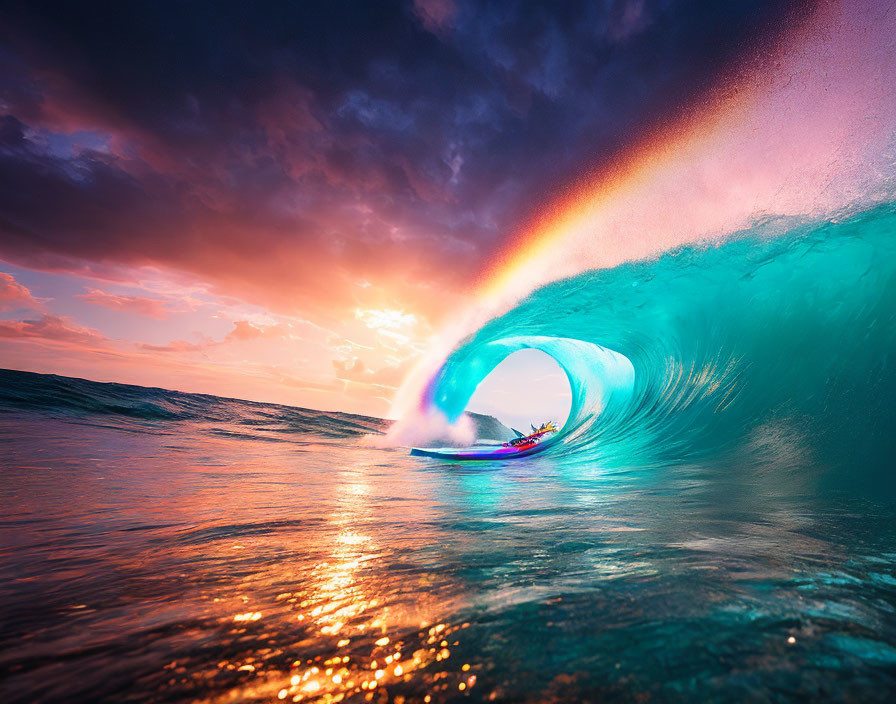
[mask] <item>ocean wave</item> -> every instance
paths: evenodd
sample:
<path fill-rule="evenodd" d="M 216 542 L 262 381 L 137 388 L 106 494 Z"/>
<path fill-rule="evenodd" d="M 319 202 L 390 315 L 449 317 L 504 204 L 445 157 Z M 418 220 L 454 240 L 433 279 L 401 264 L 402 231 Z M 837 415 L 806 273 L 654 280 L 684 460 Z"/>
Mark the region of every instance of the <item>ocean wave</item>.
<path fill-rule="evenodd" d="M 101 417 L 113 424 L 136 424 L 150 429 L 167 423 L 192 422 L 204 425 L 214 434 L 271 440 L 303 434 L 334 439 L 359 437 L 386 431 L 389 421 L 355 414 L 323 411 L 132 385 L 115 383 L 103 383 L 81 379 L 11 370 L 0 370 L 0 410 L 36 411 L 79 420 Z"/>
<path fill-rule="evenodd" d="M 896 359 L 896 208 L 891 203 L 838 221 L 793 224 L 766 221 L 715 246 L 681 248 L 657 258 L 584 274 L 540 288 L 508 313 L 489 322 L 452 352 L 427 389 L 424 405 L 454 420 L 464 409 L 479 383 L 508 355 L 522 348 L 537 348 L 554 358 L 567 375 L 573 395 L 570 417 L 555 440 L 544 447 L 545 452 L 628 464 L 726 457 L 732 453 L 757 463 L 802 461 L 817 467 L 847 469 L 846 475 L 894 484 L 889 472 L 896 447 Z"/>

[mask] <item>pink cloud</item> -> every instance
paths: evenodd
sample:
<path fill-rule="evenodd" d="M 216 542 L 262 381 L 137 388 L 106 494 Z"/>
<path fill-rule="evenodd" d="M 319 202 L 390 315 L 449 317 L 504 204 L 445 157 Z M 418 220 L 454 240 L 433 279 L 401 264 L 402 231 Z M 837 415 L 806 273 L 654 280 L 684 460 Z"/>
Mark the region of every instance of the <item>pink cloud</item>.
<path fill-rule="evenodd" d="M 70 345 L 85 346 L 93 346 L 100 345 L 106 342 L 108 338 L 96 331 L 82 327 L 64 318 L 46 314 L 39 319 L 25 320 L 0 321 L 0 338 L 23 339 L 37 339 Z"/>
<path fill-rule="evenodd" d="M 16 281 L 12 275 L 6 273 L 0 272 L 0 311 L 8 311 L 29 309 L 33 310 L 37 310 L 42 307 L 40 302 L 33 297 L 29 289 Z"/>
<path fill-rule="evenodd" d="M 166 345 L 158 345 L 143 343 L 138 345 L 140 350 L 152 352 L 202 352 L 234 342 L 242 342 L 264 338 L 271 339 L 280 339 L 286 337 L 289 331 L 289 325 L 279 324 L 265 326 L 254 324 L 244 320 L 234 321 L 234 328 L 221 341 L 206 337 L 197 343 L 180 340 L 176 340 Z"/>
<path fill-rule="evenodd" d="M 255 326 L 244 320 L 234 322 L 234 329 L 228 334 L 226 339 L 231 340 L 237 340 L 242 341 L 259 338 L 265 335 L 265 331 L 261 328 Z"/>
<path fill-rule="evenodd" d="M 123 296 L 109 293 L 96 289 L 90 289 L 88 293 L 76 296 L 88 303 L 104 307 L 109 309 L 157 319 L 165 319 L 170 311 L 167 302 L 157 299 L 139 296 Z"/>
<path fill-rule="evenodd" d="M 224 338 L 223 342 L 246 341 L 262 338 L 271 339 L 286 339 L 296 335 L 296 330 L 292 324 L 278 323 L 280 324 L 266 325 L 254 324 L 244 320 L 234 321 L 234 329 Z"/>
<path fill-rule="evenodd" d="M 345 380 L 358 381 L 367 381 L 369 376 L 374 372 L 368 369 L 361 358 L 356 358 L 351 361 L 335 360 L 332 363 L 338 378 Z"/>
<path fill-rule="evenodd" d="M 212 341 L 197 343 L 193 343 L 182 340 L 176 340 L 166 345 L 157 345 L 145 343 L 140 343 L 138 346 L 140 350 L 150 352 L 172 353 L 189 352 L 201 352 L 205 351 L 210 347 L 221 343 L 216 343 Z"/>
<path fill-rule="evenodd" d="M 350 360 L 331 360 L 337 378 L 343 381 L 355 382 L 386 389 L 395 389 L 404 377 L 408 367 L 407 363 L 396 365 L 389 365 L 377 370 L 369 368 L 362 359 L 356 357 Z"/>
<path fill-rule="evenodd" d="M 355 281 L 368 280 L 394 300 L 411 300 L 434 317 L 451 309 L 444 292 L 459 298 L 472 276 L 467 264 L 478 247 L 468 245 L 451 223 L 434 223 L 417 208 L 420 202 L 445 204 L 454 198 L 443 174 L 415 165 L 411 157 L 393 153 L 386 159 L 357 157 L 371 150 L 362 136 L 347 135 L 334 147 L 313 108 L 315 98 L 304 87 L 281 78 L 273 81 L 277 89 L 256 105 L 253 114 L 264 137 L 247 149 L 204 150 L 200 140 L 190 154 L 83 95 L 65 73 L 47 71 L 34 78 L 43 95 L 41 101 L 18 100 L 13 111 L 22 121 L 14 161 L 17 187 L 8 197 L 9 218 L 26 224 L 0 233 L 4 259 L 36 270 L 85 274 L 110 281 L 124 281 L 121 269 L 148 266 L 203 282 L 214 292 L 287 314 L 341 315 L 355 307 Z M 108 150 L 83 152 L 72 159 L 91 176 L 82 183 L 70 178 L 68 163 L 42 151 L 25 124 L 59 134 L 96 133 L 108 144 Z M 160 319 L 166 316 L 164 305 L 151 299 L 92 291 L 81 297 L 94 305 Z M 267 162 L 281 164 L 284 172 L 260 190 L 240 180 Z M 441 22 L 451 15 L 449 3 L 437 3 L 427 11 Z M 41 208 L 20 194 L 38 193 L 55 208 Z M 413 193 L 412 203 L 382 195 Z"/>

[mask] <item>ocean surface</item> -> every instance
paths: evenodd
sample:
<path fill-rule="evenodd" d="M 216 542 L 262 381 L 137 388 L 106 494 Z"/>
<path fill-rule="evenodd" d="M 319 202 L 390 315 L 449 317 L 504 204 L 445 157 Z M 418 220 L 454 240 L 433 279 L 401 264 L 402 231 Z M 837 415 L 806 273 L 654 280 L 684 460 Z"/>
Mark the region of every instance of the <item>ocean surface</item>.
<path fill-rule="evenodd" d="M 0 378 L 0 702 L 607 702 L 892 701 L 896 693 L 896 404 L 896 216 L 890 206 L 825 223 L 765 223 L 720 247 L 695 248 L 554 284 L 480 330 L 455 351 L 431 386 L 429 402 L 451 416 L 460 412 L 478 381 L 509 352 L 526 347 L 542 348 L 567 369 L 574 406 L 560 436 L 528 460 L 460 464 L 409 456 L 405 448 L 378 449 L 367 439 L 389 427 L 380 419 L 4 370 Z"/>

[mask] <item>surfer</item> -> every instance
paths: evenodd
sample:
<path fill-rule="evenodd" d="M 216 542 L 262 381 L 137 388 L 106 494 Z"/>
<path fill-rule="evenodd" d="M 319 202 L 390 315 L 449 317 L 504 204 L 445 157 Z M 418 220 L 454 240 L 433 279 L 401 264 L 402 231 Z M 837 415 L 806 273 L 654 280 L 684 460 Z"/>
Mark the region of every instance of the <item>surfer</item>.
<path fill-rule="evenodd" d="M 544 436 L 558 432 L 552 421 L 548 421 L 537 428 L 533 425 L 530 426 L 533 432 L 526 435 L 512 428 L 517 437 L 502 445 L 505 447 L 513 447 L 521 449 L 533 446 L 539 442 Z"/>

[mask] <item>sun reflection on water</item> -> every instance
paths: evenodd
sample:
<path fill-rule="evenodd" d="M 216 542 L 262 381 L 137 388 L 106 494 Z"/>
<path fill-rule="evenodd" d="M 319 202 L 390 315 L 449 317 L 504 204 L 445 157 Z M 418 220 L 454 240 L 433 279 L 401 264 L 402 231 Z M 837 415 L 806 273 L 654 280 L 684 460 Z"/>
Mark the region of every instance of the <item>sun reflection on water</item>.
<path fill-rule="evenodd" d="M 217 620 L 228 629 L 227 640 L 237 645 L 238 654 L 216 662 L 221 674 L 240 675 L 233 684 L 202 700 L 210 703 L 252 700 L 334 703 L 349 700 L 429 701 L 440 692 L 465 692 L 477 683 L 469 663 L 451 664 L 452 653 L 469 623 L 452 624 L 438 617 L 450 604 L 437 598 L 438 589 L 421 589 L 415 580 L 426 580 L 426 587 L 433 587 L 433 576 L 391 574 L 379 564 L 403 547 L 400 538 L 380 539 L 381 532 L 368 530 L 377 518 L 371 507 L 371 491 L 362 472 L 344 468 L 333 483 L 335 509 L 327 519 L 325 531 L 319 537 L 318 558 L 288 575 L 290 562 L 272 562 L 270 571 L 246 585 L 245 593 L 211 600 L 222 607 L 236 601 L 235 609 Z M 247 553 L 253 547 L 244 542 Z"/>
<path fill-rule="evenodd" d="M 327 453 L 308 453 L 303 445 L 224 441 L 178 430 L 189 451 L 171 452 L 172 434 L 122 436 L 115 430 L 19 422 L 6 434 L 7 498 L 24 492 L 33 498 L 27 507 L 8 500 L 2 572 L 4 646 L 0 655 L 4 701 L 116 701 L 195 702 L 365 702 L 520 701 L 743 700 L 757 693 L 742 686 L 760 680 L 796 699 L 824 689 L 836 700 L 882 701 L 893 688 L 893 596 L 896 579 L 892 506 L 776 491 L 786 483 L 779 472 L 755 478 L 749 465 L 620 469 L 535 462 L 487 473 L 431 467 L 381 451 L 329 446 Z M 685 679 L 668 678 L 678 668 Z"/>

